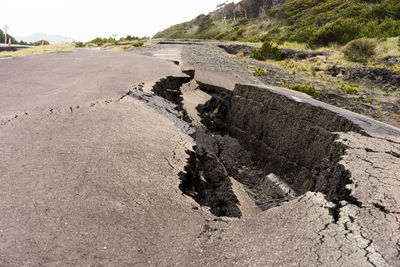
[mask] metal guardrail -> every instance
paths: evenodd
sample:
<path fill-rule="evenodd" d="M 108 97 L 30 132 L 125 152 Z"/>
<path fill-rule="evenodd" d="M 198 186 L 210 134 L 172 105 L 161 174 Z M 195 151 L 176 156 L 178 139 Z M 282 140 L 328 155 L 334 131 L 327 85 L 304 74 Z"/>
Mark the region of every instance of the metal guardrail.
<path fill-rule="evenodd" d="M 21 45 L 15 45 L 7 46 L 9 45 L 0 44 L 0 52 L 5 51 L 15 51 L 21 49 L 29 48 L 33 46 Z"/>

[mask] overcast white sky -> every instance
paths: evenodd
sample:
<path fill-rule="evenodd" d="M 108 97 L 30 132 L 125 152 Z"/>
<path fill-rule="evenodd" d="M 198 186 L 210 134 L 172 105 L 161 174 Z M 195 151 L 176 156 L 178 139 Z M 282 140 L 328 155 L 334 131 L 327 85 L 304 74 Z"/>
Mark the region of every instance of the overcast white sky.
<path fill-rule="evenodd" d="M 169 26 L 189 20 L 202 13 L 206 14 L 214 10 L 216 6 L 226 0 L 104 0 L 8 0 L 1 3 L 0 23 L 1 29 L 5 23 L 10 27 L 9 33 L 14 36 L 25 36 L 39 32 L 61 35 L 73 38 L 77 41 L 87 41 L 97 37 L 108 37 L 112 34 L 118 34 L 118 37 L 129 35 L 140 36 L 151 36 Z"/>

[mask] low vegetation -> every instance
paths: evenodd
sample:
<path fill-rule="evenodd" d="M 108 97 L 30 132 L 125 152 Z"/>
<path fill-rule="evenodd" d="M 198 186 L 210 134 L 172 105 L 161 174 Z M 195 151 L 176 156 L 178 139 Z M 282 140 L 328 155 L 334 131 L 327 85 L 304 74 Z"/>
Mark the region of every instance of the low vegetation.
<path fill-rule="evenodd" d="M 283 58 L 282 54 L 278 46 L 274 45 L 271 41 L 265 41 L 260 49 L 256 49 L 253 54 L 253 58 L 257 59 L 258 60 L 263 60 L 261 61 L 268 59 L 278 60 L 282 60 Z"/>
<path fill-rule="evenodd" d="M 15 51 L 5 51 L 0 53 L 0 59 L 4 58 L 17 57 L 23 56 L 40 54 L 55 53 L 67 53 L 74 52 L 74 48 L 72 44 L 62 44 L 58 45 L 50 45 L 38 46 L 30 48 L 22 49 Z"/>
<path fill-rule="evenodd" d="M 144 45 L 144 42 L 140 41 L 135 41 L 137 42 L 133 42 L 133 43 L 129 45 L 132 47 L 139 47 Z"/>
<path fill-rule="evenodd" d="M 317 91 L 313 85 L 312 85 L 292 84 L 294 85 L 288 84 L 285 82 L 280 85 L 282 87 L 283 87 L 300 92 L 307 94 L 314 98 L 316 98 L 319 96 L 320 92 L 318 89 Z"/>
<path fill-rule="evenodd" d="M 364 62 L 370 59 L 375 56 L 376 56 L 376 52 L 377 44 L 375 40 L 366 38 L 360 38 L 362 39 L 358 39 L 351 41 L 343 47 L 343 52 L 345 57 L 350 60 L 352 61 L 359 62 Z"/>
<path fill-rule="evenodd" d="M 258 67 L 254 69 L 254 74 L 259 77 L 260 76 L 261 76 L 265 73 L 265 69 L 260 67 Z"/>
<path fill-rule="evenodd" d="M 123 46 L 123 49 L 127 49 L 131 47 L 136 47 L 143 46 L 145 41 L 148 40 L 148 37 L 142 38 L 137 37 L 128 35 L 128 36 L 120 38 L 121 39 L 117 40 L 113 38 L 104 38 L 98 37 L 92 40 L 85 43 L 81 42 L 75 42 L 75 46 L 78 47 L 94 47 L 115 46 Z"/>
<path fill-rule="evenodd" d="M 288 85 L 288 88 L 293 90 L 305 93 L 315 98 L 319 96 L 320 92 L 313 87 L 315 86 L 299 85 Z"/>
<path fill-rule="evenodd" d="M 26 42 L 22 40 L 23 41 L 15 42 L 18 44 L 25 45 L 34 46 L 49 45 L 51 44 L 46 40 L 41 40 L 33 42 Z"/>
<path fill-rule="evenodd" d="M 352 95 L 359 95 L 358 85 L 356 84 L 351 84 L 349 85 L 343 84 L 340 86 L 340 90 L 341 90 L 346 93 Z"/>
<path fill-rule="evenodd" d="M 400 2 L 396 0 L 350 0 L 346 1 L 338 0 L 295 0 L 291 1 L 283 0 L 276 3 L 266 0 L 243 0 L 237 4 L 224 4 L 219 6 L 217 10 L 207 15 L 201 15 L 191 21 L 173 26 L 155 35 L 156 38 L 188 38 L 259 42 L 271 39 L 280 44 L 286 41 L 304 43 L 309 47 L 315 47 L 326 46 L 332 43 L 343 45 L 355 39 L 364 38 L 376 38 L 381 39 L 400 36 Z M 245 11 L 237 13 L 233 11 L 239 4 Z"/>

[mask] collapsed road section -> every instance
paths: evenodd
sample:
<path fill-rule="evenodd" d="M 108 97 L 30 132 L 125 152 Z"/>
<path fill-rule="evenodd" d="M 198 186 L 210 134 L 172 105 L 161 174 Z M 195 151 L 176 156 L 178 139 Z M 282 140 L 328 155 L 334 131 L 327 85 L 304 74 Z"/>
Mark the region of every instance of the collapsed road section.
<path fill-rule="evenodd" d="M 323 193 L 328 200 L 336 204 L 331 210 L 332 215 L 337 222 L 342 201 L 359 206 L 363 205 L 351 193 L 349 186 L 352 182 L 350 172 L 339 162 L 346 153 L 347 146 L 337 141 L 339 132 L 352 132 L 368 136 L 364 128 L 372 124 L 368 118 L 351 113 L 341 112 L 336 108 L 321 103 L 301 94 L 280 88 L 238 84 L 233 91 L 216 86 L 195 81 L 194 70 L 189 70 L 181 77 L 169 76 L 155 83 L 152 89 L 153 93 L 175 104 L 175 110 L 179 118 L 187 122 L 192 122 L 195 129 L 193 136 L 197 145 L 191 151 L 187 151 L 189 158 L 185 171 L 180 174 L 182 191 L 193 198 L 201 205 L 210 207 L 210 211 L 216 216 L 245 217 L 275 207 L 309 191 Z M 208 98 L 198 98 L 195 107 L 201 119 L 200 123 L 194 121 L 189 105 L 185 107 L 185 98 L 191 97 L 188 91 L 199 91 L 209 96 Z M 384 126 L 380 131 L 397 132 L 388 126 Z M 147 93 L 147 99 L 152 97 Z"/>
<path fill-rule="evenodd" d="M 338 204 L 342 200 L 357 204 L 356 200 L 352 198 L 346 185 L 351 183 L 349 172 L 339 163 L 347 147 L 335 141 L 337 137 L 336 132 L 362 132 L 361 128 L 349 120 L 329 110 L 313 106 L 307 103 L 297 102 L 284 96 L 256 86 L 238 84 L 233 92 L 223 90 L 219 93 L 214 94 L 213 98 L 204 105 L 199 106 L 199 110 L 208 129 L 223 135 L 228 135 L 239 140 L 242 147 L 251 154 L 250 158 L 253 165 L 261 175 L 250 180 L 262 181 L 271 176 L 280 178 L 295 192 L 303 194 L 309 191 L 324 193 L 328 200 Z M 244 179 L 238 179 L 247 186 L 255 181 L 248 182 Z"/>

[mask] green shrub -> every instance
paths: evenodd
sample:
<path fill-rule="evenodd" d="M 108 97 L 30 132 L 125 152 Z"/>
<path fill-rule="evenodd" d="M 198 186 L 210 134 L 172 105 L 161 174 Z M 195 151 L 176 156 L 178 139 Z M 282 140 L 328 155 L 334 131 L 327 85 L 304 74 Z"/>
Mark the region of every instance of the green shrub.
<path fill-rule="evenodd" d="M 90 46 L 94 46 L 95 45 L 100 46 L 104 46 L 102 45 L 107 44 L 118 45 L 119 43 L 119 42 L 112 38 L 102 38 L 98 37 L 86 43 L 89 46 L 89 44 L 91 44 Z"/>
<path fill-rule="evenodd" d="M 265 69 L 261 68 L 262 67 L 257 67 L 254 71 L 255 75 L 259 77 L 260 76 L 261 76 L 265 73 Z"/>
<path fill-rule="evenodd" d="M 342 84 L 340 88 L 343 91 L 348 94 L 357 95 L 359 95 L 359 92 L 357 87 L 349 86 L 348 86 L 344 84 Z"/>
<path fill-rule="evenodd" d="M 375 40 L 374 39 L 360 38 L 362 39 L 357 39 L 349 42 L 349 43 L 344 46 L 342 50 L 346 58 L 352 61 L 359 62 L 365 61 L 366 60 L 376 55 L 376 50 L 377 44 Z"/>
<path fill-rule="evenodd" d="M 235 41 L 242 40 L 244 39 L 243 34 L 245 30 L 240 26 L 234 27 L 231 31 L 225 32 L 216 31 L 215 34 L 214 38 L 210 38 L 208 39 L 226 40 Z M 213 32 L 212 30 L 211 32 Z"/>
<path fill-rule="evenodd" d="M 363 98 L 362 101 L 366 103 L 372 104 L 373 102 L 373 98 L 374 97 L 370 96 L 367 98 Z"/>
<path fill-rule="evenodd" d="M 138 40 L 141 38 L 134 36 L 128 35 L 124 38 L 120 38 L 124 41 L 133 41 Z"/>
<path fill-rule="evenodd" d="M 36 46 L 41 46 L 42 44 L 45 45 L 49 45 L 50 43 L 48 41 L 44 40 L 41 40 L 31 43 L 31 45 Z"/>
<path fill-rule="evenodd" d="M 235 22 L 235 26 L 240 26 L 245 25 L 249 23 L 249 19 L 244 17 L 239 19 L 238 19 L 236 23 Z"/>
<path fill-rule="evenodd" d="M 257 39 L 257 41 L 265 42 L 267 41 L 278 40 L 279 42 L 279 37 L 281 37 L 281 29 L 279 27 L 275 26 L 265 34 L 255 38 L 253 36 L 253 39 Z"/>
<path fill-rule="evenodd" d="M 313 87 L 315 86 L 311 86 L 296 84 L 298 85 L 287 85 L 287 88 L 304 93 L 305 93 L 313 97 L 314 98 L 318 97 L 320 93 L 321 92 L 317 90 Z"/>
<path fill-rule="evenodd" d="M 400 50 L 400 36 L 398 39 L 398 45 L 397 43 L 398 47 L 399 52 Z"/>
<path fill-rule="evenodd" d="M 283 58 L 283 56 L 279 48 L 270 41 L 265 41 L 260 49 L 256 49 L 253 53 L 253 55 L 252 57 L 258 60 L 265 61 L 263 60 L 269 59 L 278 60 L 282 60 Z"/>
<path fill-rule="evenodd" d="M 132 43 L 131 46 L 134 47 L 139 47 L 144 45 L 144 43 L 140 41 L 139 41 Z"/>
<path fill-rule="evenodd" d="M 198 33 L 203 33 L 209 29 L 214 25 L 214 22 L 211 16 L 209 15 L 201 15 L 196 18 L 198 21 L 199 22 L 198 27 Z"/>
<path fill-rule="evenodd" d="M 83 47 L 86 45 L 82 42 L 75 42 L 75 46 L 78 47 Z"/>
<path fill-rule="evenodd" d="M 263 61 L 266 60 L 266 59 L 261 52 L 260 49 L 256 49 L 253 53 L 252 57 L 257 60 Z"/>
<path fill-rule="evenodd" d="M 394 90 L 390 90 L 386 91 L 383 95 L 384 96 L 390 96 L 394 95 Z"/>
<path fill-rule="evenodd" d="M 273 17 L 278 13 L 279 9 L 277 8 L 273 9 L 269 9 L 267 12 L 267 14 L 269 17 Z"/>
<path fill-rule="evenodd" d="M 311 46 L 328 45 L 331 43 L 335 43 L 344 44 L 358 37 L 359 37 L 360 26 L 355 19 L 338 19 L 338 20 L 328 23 L 315 32 L 311 38 L 309 38 L 308 43 Z"/>
<path fill-rule="evenodd" d="M 185 32 L 182 30 L 174 30 L 176 31 L 172 31 L 169 36 L 169 38 L 176 39 L 183 39 L 187 37 Z"/>

